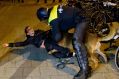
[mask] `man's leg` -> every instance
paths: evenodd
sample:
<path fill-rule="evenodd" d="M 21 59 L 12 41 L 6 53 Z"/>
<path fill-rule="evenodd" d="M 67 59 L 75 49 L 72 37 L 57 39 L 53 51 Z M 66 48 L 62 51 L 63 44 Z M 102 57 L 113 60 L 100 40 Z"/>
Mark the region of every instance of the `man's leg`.
<path fill-rule="evenodd" d="M 70 55 L 70 50 L 67 48 L 60 46 L 57 44 L 52 44 L 52 49 L 56 49 L 57 50 L 56 54 L 58 55 L 59 54 L 59 59 L 61 55 L 61 58 L 65 58 L 70 57 L 71 53 Z M 58 51 L 59 53 L 57 53 Z"/>
<path fill-rule="evenodd" d="M 70 50 L 67 48 L 63 47 L 59 45 L 54 41 L 53 40 L 49 40 L 49 41 L 46 42 L 48 43 L 45 43 L 46 48 L 49 52 L 49 50 L 53 50 L 53 49 L 57 50 L 56 54 L 54 53 L 56 55 L 60 54 L 59 55 L 59 58 L 61 55 L 62 58 L 69 57 L 70 53 Z"/>

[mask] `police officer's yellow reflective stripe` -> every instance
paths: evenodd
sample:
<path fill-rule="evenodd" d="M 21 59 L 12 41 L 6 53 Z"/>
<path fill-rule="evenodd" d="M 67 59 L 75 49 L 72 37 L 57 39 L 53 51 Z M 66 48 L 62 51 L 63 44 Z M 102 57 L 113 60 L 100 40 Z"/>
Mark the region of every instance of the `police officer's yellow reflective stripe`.
<path fill-rule="evenodd" d="M 57 13 L 58 5 L 55 5 L 51 11 L 48 21 L 49 24 L 50 22 L 58 17 Z"/>

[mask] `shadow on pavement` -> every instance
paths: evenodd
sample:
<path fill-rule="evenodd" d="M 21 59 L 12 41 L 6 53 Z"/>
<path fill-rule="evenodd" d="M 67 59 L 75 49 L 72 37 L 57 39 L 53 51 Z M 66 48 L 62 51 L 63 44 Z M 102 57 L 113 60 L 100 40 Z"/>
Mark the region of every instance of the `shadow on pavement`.
<path fill-rule="evenodd" d="M 33 70 L 38 67 L 41 63 L 42 62 L 46 60 L 48 56 L 48 54 L 46 50 L 41 48 L 37 48 L 31 45 L 26 46 L 24 49 L 16 49 L 11 51 L 15 51 L 13 53 L 18 55 L 22 55 L 25 60 L 23 64 L 21 64 L 14 74 L 8 79 L 16 79 L 19 73 L 22 73 L 24 75 L 20 76 L 21 78 L 19 79 L 26 79 Z M 28 64 L 29 63 L 31 64 Z"/>
<path fill-rule="evenodd" d="M 25 60 L 19 67 L 16 71 L 9 79 L 16 79 L 16 77 L 17 77 L 19 73 L 23 73 L 23 76 L 20 77 L 23 77 L 19 79 L 26 79 L 32 71 L 36 68 L 41 64 L 42 64 L 42 62 L 48 59 L 52 61 L 51 62 L 55 68 L 57 66 L 55 65 L 59 62 L 56 61 L 57 59 L 51 55 L 49 55 L 45 49 L 41 48 L 37 48 L 32 45 L 29 45 L 21 49 L 14 49 L 10 52 L 12 52 L 12 54 L 16 54 L 16 56 L 21 55 L 22 55 Z M 59 70 L 67 73 L 73 76 L 74 75 L 78 72 L 74 69 L 70 67 L 67 66 L 63 69 L 61 69 Z M 28 64 L 30 62 L 32 64 L 30 68 L 27 67 L 29 67 Z M 23 71 L 26 70 L 28 71 Z"/>

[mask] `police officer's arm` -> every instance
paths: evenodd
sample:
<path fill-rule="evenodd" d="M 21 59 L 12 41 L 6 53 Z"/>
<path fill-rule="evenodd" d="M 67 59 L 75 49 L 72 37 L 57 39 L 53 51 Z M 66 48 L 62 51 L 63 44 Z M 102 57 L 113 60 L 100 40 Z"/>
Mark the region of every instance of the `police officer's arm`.
<path fill-rule="evenodd" d="M 37 30 L 41 33 L 40 36 L 42 40 L 41 41 L 40 47 L 42 48 L 46 48 L 45 45 L 45 40 L 49 39 L 50 30 L 45 31 Z"/>

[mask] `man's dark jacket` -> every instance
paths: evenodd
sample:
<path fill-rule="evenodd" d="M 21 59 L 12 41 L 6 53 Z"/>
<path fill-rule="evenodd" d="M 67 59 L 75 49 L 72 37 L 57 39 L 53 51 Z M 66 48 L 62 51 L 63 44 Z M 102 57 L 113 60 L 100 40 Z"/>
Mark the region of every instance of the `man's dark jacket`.
<path fill-rule="evenodd" d="M 50 37 L 50 33 L 49 35 L 50 31 L 46 31 L 46 32 L 40 30 L 36 30 L 35 33 L 35 35 L 33 36 L 26 35 L 27 39 L 26 40 L 22 42 L 10 43 L 9 42 L 9 47 L 16 47 L 25 46 L 31 44 L 37 47 L 41 47 L 40 46 L 42 43 L 44 39 L 45 43 L 45 44 L 46 48 L 48 44 L 47 45 L 46 43 L 48 43 L 51 41 Z"/>
<path fill-rule="evenodd" d="M 61 53 L 57 55 L 59 56 L 57 57 L 67 57 L 67 56 L 69 53 L 70 52 L 68 48 L 63 48 L 65 47 L 60 46 L 54 41 L 52 40 L 51 35 L 51 31 L 50 30 L 46 31 L 45 32 L 40 30 L 36 30 L 35 33 L 35 35 L 33 36 L 27 36 L 29 35 L 25 36 L 28 38 L 26 40 L 22 42 L 10 43 L 9 42 L 9 47 L 16 47 L 25 46 L 31 44 L 37 47 L 40 47 L 41 43 L 42 45 L 43 40 L 47 51 L 49 51 L 53 49 L 59 50 L 57 51 Z"/>

